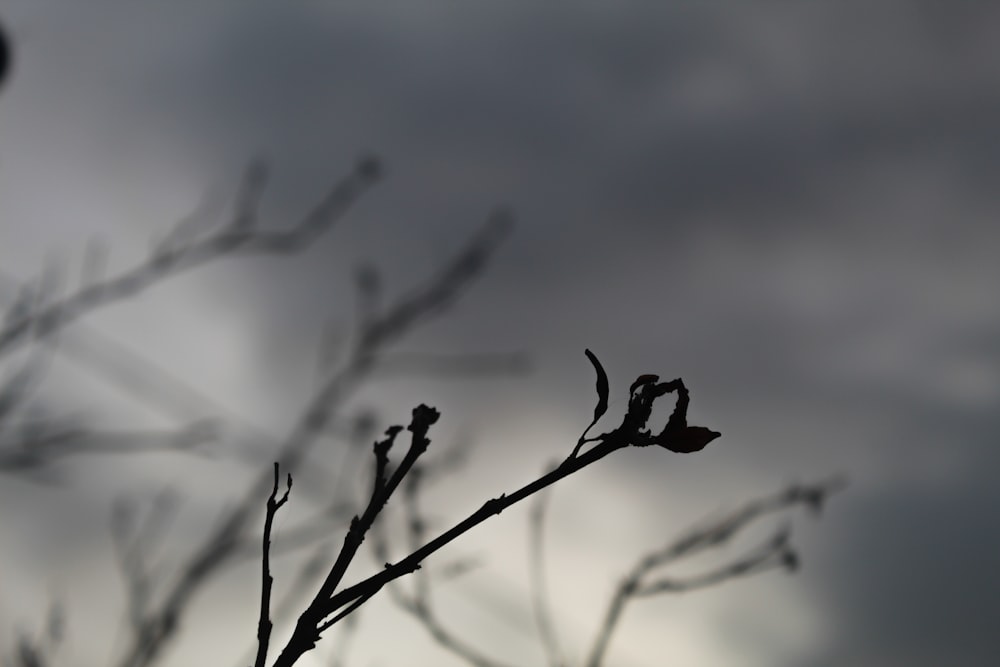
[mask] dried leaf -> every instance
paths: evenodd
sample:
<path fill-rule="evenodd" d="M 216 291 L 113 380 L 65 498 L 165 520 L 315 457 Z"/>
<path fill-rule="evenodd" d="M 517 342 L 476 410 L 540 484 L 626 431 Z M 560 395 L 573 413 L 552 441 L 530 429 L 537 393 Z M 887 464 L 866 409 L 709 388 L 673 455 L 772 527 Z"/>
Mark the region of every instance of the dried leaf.
<path fill-rule="evenodd" d="M 585 354 L 594 367 L 597 375 L 596 389 L 598 394 L 598 402 L 595 408 L 593 421 L 596 422 L 608 410 L 609 384 L 607 375 L 601 364 L 594 354 L 589 349 L 585 349 Z"/>
<path fill-rule="evenodd" d="M 720 436 L 720 433 L 704 427 L 696 426 L 690 426 L 685 428 L 668 439 L 666 443 L 661 443 L 665 448 L 677 453 L 690 453 L 699 451 L 712 441 Z"/>
<path fill-rule="evenodd" d="M 655 374 L 642 374 L 631 384 L 629 392 L 631 396 L 638 388 L 659 381 L 659 376 Z"/>

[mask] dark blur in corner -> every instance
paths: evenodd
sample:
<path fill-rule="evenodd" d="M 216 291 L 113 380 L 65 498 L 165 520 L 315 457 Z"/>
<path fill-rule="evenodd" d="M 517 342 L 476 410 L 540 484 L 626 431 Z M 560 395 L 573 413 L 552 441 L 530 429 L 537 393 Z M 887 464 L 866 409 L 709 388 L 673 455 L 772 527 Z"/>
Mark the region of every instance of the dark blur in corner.
<path fill-rule="evenodd" d="M 0 89 L 4 85 L 9 66 L 11 60 L 9 42 L 2 24 L 0 24 Z"/>

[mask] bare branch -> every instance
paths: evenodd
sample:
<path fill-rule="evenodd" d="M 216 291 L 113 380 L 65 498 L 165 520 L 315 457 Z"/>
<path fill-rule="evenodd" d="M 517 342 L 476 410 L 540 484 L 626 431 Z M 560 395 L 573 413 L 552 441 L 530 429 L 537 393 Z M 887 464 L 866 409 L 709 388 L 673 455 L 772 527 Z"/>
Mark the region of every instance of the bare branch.
<path fill-rule="evenodd" d="M 342 526 L 344 522 L 352 516 L 351 509 L 345 502 L 335 507 L 335 513 L 325 510 L 315 517 L 295 526 L 283 528 L 279 534 L 274 538 L 271 549 L 273 555 L 284 554 L 300 550 L 305 547 L 314 546 L 318 543 L 329 539 L 331 532 Z M 246 540 L 241 545 L 241 549 L 233 558 L 254 558 L 258 556 L 257 544 Z"/>
<path fill-rule="evenodd" d="M 279 488 L 279 462 L 274 462 L 274 482 L 272 491 L 266 503 L 266 511 L 262 542 L 262 578 L 260 612 L 258 624 L 258 648 L 254 667 L 266 667 L 268 647 L 272 626 L 270 618 L 270 600 L 273 578 L 270 572 L 270 556 L 271 534 L 274 518 L 278 510 L 287 502 L 292 484 L 292 476 L 288 473 L 285 492 L 279 500 L 277 496 Z"/>
<path fill-rule="evenodd" d="M 61 604 L 56 601 L 52 601 L 49 607 L 45 626 L 43 630 L 33 637 L 26 631 L 20 629 L 16 634 L 16 653 L 9 658 L 10 664 L 16 667 L 44 667 L 50 665 L 53 657 L 63 640 L 64 630 L 64 612 Z"/>
<path fill-rule="evenodd" d="M 259 426 L 249 424 L 247 418 L 235 414 L 192 384 L 176 376 L 172 371 L 104 332 L 77 322 L 71 331 L 64 331 L 59 337 L 47 336 L 39 342 L 55 352 L 57 340 L 60 358 L 69 361 L 127 394 L 130 398 L 138 400 L 167 418 L 185 420 L 204 417 L 208 412 L 225 417 L 226 422 L 238 423 L 245 432 L 264 442 L 277 442 L 277 438 L 265 433 Z M 0 269 L 0 297 L 24 289 L 17 279 Z"/>
<path fill-rule="evenodd" d="M 292 636 L 274 665 L 292 664 L 304 653 L 314 648 L 321 632 L 326 628 L 322 627 L 323 618 L 331 614 L 325 610 L 326 602 L 337 588 L 381 510 L 430 443 L 427 435 L 429 428 L 440 418 L 436 409 L 421 404 L 413 410 L 413 419 L 407 428 L 412 434 L 410 447 L 391 476 L 387 477 L 388 453 L 402 427 L 394 426 L 388 429 L 384 439 L 374 444 L 375 472 L 370 499 L 363 513 L 353 519 L 336 560 L 312 601 L 300 617 Z M 350 607 L 350 612 L 363 601 L 356 601 L 356 605 Z"/>
<path fill-rule="evenodd" d="M 503 209 L 494 212 L 479 233 L 426 285 L 399 300 L 397 304 L 362 330 L 358 346 L 362 350 L 384 345 L 395 340 L 419 319 L 427 315 L 443 310 L 459 295 L 460 289 L 471 280 L 479 276 L 496 248 L 509 232 L 512 222 L 511 214 Z"/>
<path fill-rule="evenodd" d="M 619 427 L 596 438 L 597 444 L 585 452 L 578 453 L 579 446 L 555 469 L 511 493 L 489 500 L 478 510 L 394 564 L 386 563 L 383 570 L 354 585 L 334 593 L 349 563 L 379 510 L 366 510 L 363 517 L 354 522 L 345 539 L 341 555 L 311 604 L 299 618 L 292 635 L 273 667 L 290 667 L 306 652 L 315 647 L 323 632 L 361 606 L 375 595 L 387 584 L 418 569 L 423 560 L 469 530 L 512 505 L 622 448 L 655 444 L 671 449 L 671 436 L 684 433 L 672 428 L 675 422 L 686 428 L 687 393 L 679 379 L 669 383 L 644 385 L 637 390 L 633 387 L 628 409 Z M 433 414 L 432 424 L 437 418 L 437 411 L 421 406 L 414 410 L 414 421 L 411 425 L 415 441 L 419 432 L 423 444 L 418 448 L 412 446 L 386 487 L 389 493 L 410 469 L 418 456 L 426 447 L 426 425 L 422 425 L 417 413 Z M 661 434 L 652 436 L 646 426 L 656 398 L 677 389 L 681 390 L 673 415 Z M 377 475 L 369 509 L 375 500 L 380 483 Z M 588 356 L 597 367 L 596 357 L 588 351 Z"/>
<path fill-rule="evenodd" d="M 812 485 L 795 485 L 783 492 L 748 503 L 742 508 L 722 518 L 691 530 L 683 536 L 659 550 L 648 554 L 638 560 L 616 589 L 604 612 L 604 616 L 585 663 L 587 667 L 599 667 L 603 662 L 609 643 L 628 602 L 638 597 L 649 597 L 657 594 L 686 592 L 718 584 L 731 579 L 781 568 L 792 571 L 798 567 L 798 557 L 789 545 L 789 533 L 787 529 L 777 532 L 770 541 L 727 564 L 699 575 L 680 579 L 672 578 L 659 578 L 651 582 L 646 580 L 654 570 L 682 558 L 721 546 L 729 541 L 746 526 L 765 515 L 779 513 L 800 504 L 817 513 L 830 494 L 843 488 L 845 482 L 840 478 Z"/>
<path fill-rule="evenodd" d="M 335 411 L 372 372 L 384 347 L 397 340 L 428 316 L 442 310 L 481 270 L 510 223 L 506 215 L 493 216 L 485 228 L 447 264 L 441 273 L 400 300 L 363 330 L 346 364 L 321 386 L 304 410 L 277 453 L 286 470 L 293 472 L 332 419 Z M 225 516 L 182 568 L 176 581 L 172 583 L 158 608 L 150 613 L 145 622 L 147 629 L 142 636 L 135 636 L 120 663 L 120 667 L 143 667 L 150 664 L 176 632 L 178 620 L 194 594 L 200 590 L 209 577 L 241 550 L 242 535 L 255 513 L 259 499 L 271 486 L 270 474 L 260 476 L 247 490 L 241 502 Z"/>
<path fill-rule="evenodd" d="M 315 580 L 324 573 L 330 558 L 330 544 L 326 543 L 317 546 L 309 556 L 300 566 L 294 578 L 287 587 L 284 594 L 275 607 L 272 619 L 282 619 L 291 617 L 299 606 L 298 601 L 313 588 Z M 244 667 L 255 660 L 257 650 L 256 641 L 242 658 L 236 663 L 237 667 Z M 272 544 L 272 553 L 274 553 L 274 544 Z"/>
<path fill-rule="evenodd" d="M 19 667 L 45 667 L 48 663 L 43 659 L 40 647 L 33 643 L 31 639 L 25 635 L 21 634 L 18 638 L 18 647 L 17 658 Z"/>
<path fill-rule="evenodd" d="M 110 528 L 113 549 L 126 591 L 126 616 L 134 632 L 141 632 L 143 617 L 148 600 L 151 584 L 140 549 L 140 543 L 134 537 L 134 504 L 124 500 L 119 500 L 114 504 L 111 514 Z"/>
<path fill-rule="evenodd" d="M 15 372 L 9 377 L 0 382 L 0 427 L 20 408 L 28 402 L 39 384 L 46 368 L 49 354 L 34 354 Z"/>
<path fill-rule="evenodd" d="M 59 460 L 75 456 L 110 453 L 117 454 L 135 454 L 168 451 L 195 452 L 199 446 L 216 439 L 214 424 L 203 420 L 172 432 L 140 431 L 97 431 L 80 428 L 60 429 L 50 429 L 43 424 L 38 424 L 8 444 L 0 433 L 0 471 L 8 472 L 21 471 L 46 467 Z"/>
<path fill-rule="evenodd" d="M 219 257 L 234 254 L 288 254 L 298 252 L 312 243 L 340 218 L 378 176 L 378 164 L 372 160 L 362 160 L 352 174 L 339 183 L 298 223 L 288 230 L 276 231 L 254 229 L 247 224 L 248 214 L 245 209 L 249 202 L 255 206 L 259 194 L 254 188 L 263 188 L 263 182 L 252 168 L 248 171 L 240 198 L 240 206 L 234 218 L 215 233 L 203 239 L 177 244 L 175 235 L 159 246 L 148 260 L 114 277 L 82 288 L 71 296 L 30 310 L 11 319 L 0 331 L 0 358 L 31 335 L 43 337 L 67 325 L 84 314 L 116 301 L 133 296 L 168 277 L 203 265 Z"/>
<path fill-rule="evenodd" d="M 125 590 L 126 606 L 126 616 L 131 632 L 138 634 L 144 632 L 144 620 L 155 582 L 155 572 L 149 561 L 149 549 L 160 540 L 176 509 L 177 499 L 167 490 L 157 493 L 141 522 L 137 518 L 137 502 L 121 498 L 113 504 L 110 518 L 110 530 L 113 550 Z"/>
<path fill-rule="evenodd" d="M 414 590 L 410 596 L 405 594 L 395 581 L 386 586 L 390 597 L 401 609 L 415 618 L 441 647 L 475 667 L 506 667 L 505 663 L 487 656 L 447 629 L 435 611 L 431 598 L 429 573 L 422 567 L 413 573 Z M 419 491 L 426 476 L 427 465 L 414 469 L 404 486 L 408 549 L 412 551 L 417 549 L 425 542 L 427 521 L 422 517 L 419 507 Z M 380 531 L 374 531 L 379 542 L 375 552 L 382 562 L 388 562 L 388 550 Z M 439 472 L 454 465 L 452 457 L 444 456 L 439 458 L 440 465 L 434 468 Z"/>

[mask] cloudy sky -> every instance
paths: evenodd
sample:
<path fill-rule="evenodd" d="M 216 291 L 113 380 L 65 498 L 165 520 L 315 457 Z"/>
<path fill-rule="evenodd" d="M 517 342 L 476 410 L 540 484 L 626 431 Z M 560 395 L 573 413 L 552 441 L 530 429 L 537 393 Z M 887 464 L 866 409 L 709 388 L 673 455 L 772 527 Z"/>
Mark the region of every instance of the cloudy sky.
<path fill-rule="evenodd" d="M 923 1 L 758 3 L 414 3 L 266 2 L 151 3 L 9 0 L 0 11 L 15 48 L 15 67 L 0 95 L 0 258 L 5 277 L 29 280 L 50 265 L 76 277 L 88 242 L 107 241 L 109 274 L 143 261 L 153 241 L 200 205 L 223 212 L 249 159 L 267 157 L 273 173 L 261 222 L 276 227 L 294 223 L 363 154 L 381 155 L 388 175 L 324 238 L 299 257 L 222 260 L 97 313 L 66 332 L 65 345 L 113 341 L 187 381 L 187 416 L 154 409 L 60 356 L 39 399 L 61 410 L 99 415 L 107 425 L 167 424 L 208 412 L 259 434 L 283 434 L 318 383 L 317 350 L 325 333 L 346 336 L 355 312 L 351 278 L 361 262 L 378 267 L 389 299 L 432 275 L 503 204 L 516 212 L 517 224 L 484 275 L 445 313 L 414 331 L 396 350 L 439 354 L 525 351 L 532 371 L 510 378 L 384 378 L 367 386 L 349 405 L 375 405 L 386 422 L 403 421 L 418 401 L 441 407 L 440 441 L 469 437 L 477 443 L 467 468 L 428 498 L 442 523 L 459 518 L 488 495 L 518 487 L 571 447 L 593 413 L 593 372 L 582 351 L 595 350 L 612 379 L 612 414 L 621 414 L 627 384 L 641 372 L 683 377 L 692 392 L 691 418 L 724 434 L 697 456 L 629 449 L 559 486 L 551 501 L 550 579 L 560 636 L 570 655 L 581 657 L 597 625 L 600 606 L 633 561 L 693 521 L 796 482 L 844 474 L 852 480 L 819 520 L 795 516 L 794 537 L 805 567 L 794 577 L 775 572 L 696 594 L 638 602 L 629 609 L 609 654 L 609 666 L 986 666 L 1000 651 L 998 488 L 1000 285 L 1000 10 L 988 3 Z M 174 546 L 198 538 L 200 511 L 239 497 L 254 461 L 251 439 L 232 437 L 223 456 L 206 463 L 174 456 L 75 462 L 61 487 L 4 476 L 0 610 L 4 651 L 18 629 L 36 627 L 43 599 L 64 599 L 73 664 L 106 664 L 122 596 L 105 547 L 106 523 L 68 538 L 67 515 L 105 515 L 109 498 L 170 483 L 187 497 Z M 469 641 L 515 664 L 543 664 L 530 615 L 525 559 L 526 511 L 520 508 L 480 528 L 448 553 L 481 555 L 485 566 L 441 591 L 441 614 Z M 255 570 L 243 566 L 207 589 L 165 666 L 238 659 L 254 639 Z M 376 601 L 364 614 L 351 656 L 354 666 L 458 664 L 389 604 Z M 58 544 L 59 554 L 36 555 L 44 544 Z"/>

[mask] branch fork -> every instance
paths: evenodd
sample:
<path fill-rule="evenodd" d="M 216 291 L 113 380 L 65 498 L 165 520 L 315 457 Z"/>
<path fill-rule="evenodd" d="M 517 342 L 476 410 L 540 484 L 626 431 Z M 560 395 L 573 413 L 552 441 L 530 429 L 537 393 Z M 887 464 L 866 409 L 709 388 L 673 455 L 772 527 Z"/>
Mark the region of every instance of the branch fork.
<path fill-rule="evenodd" d="M 395 563 L 386 563 L 383 569 L 358 583 L 338 590 L 346 572 L 379 514 L 405 477 L 415 471 L 414 465 L 430 444 L 427 431 L 441 416 L 436 409 L 425 405 L 415 407 L 408 430 L 412 434 L 409 448 L 397 467 L 388 475 L 388 454 L 402 428 L 396 425 L 388 429 L 384 439 L 374 444 L 375 469 L 371 495 L 365 510 L 352 520 L 337 558 L 313 599 L 299 618 L 289 640 L 272 667 L 292 667 L 304 653 L 315 647 L 323 632 L 356 610 L 392 581 L 419 569 L 423 560 L 480 523 L 617 450 L 631 445 L 640 446 L 658 445 L 676 452 L 698 451 L 720 434 L 703 427 L 688 427 L 686 420 L 689 395 L 681 379 L 658 384 L 658 375 L 643 375 L 631 386 L 628 410 L 618 428 L 593 438 L 587 438 L 586 434 L 607 410 L 609 387 L 606 373 L 594 354 L 587 349 L 586 354 L 597 372 L 598 403 L 592 421 L 572 452 L 554 469 L 516 490 L 485 501 L 478 510 Z M 655 399 L 675 391 L 679 396 L 673 413 L 662 431 L 654 436 L 646 427 Z M 258 660 L 266 660 L 266 644 L 262 642 L 264 655 L 258 652 Z M 585 442 L 597 443 L 584 452 L 580 451 Z M 262 620 L 268 612 L 262 605 Z M 277 482 L 272 497 L 277 494 Z M 263 661 L 254 667 L 263 667 Z"/>

